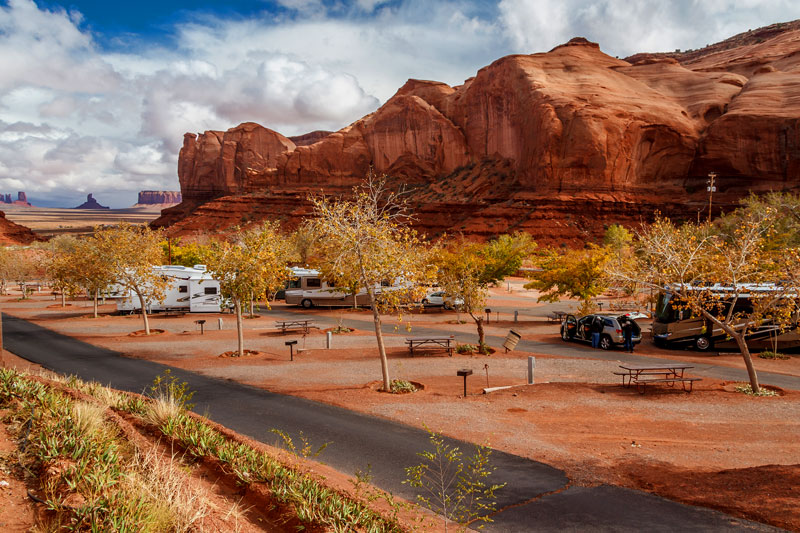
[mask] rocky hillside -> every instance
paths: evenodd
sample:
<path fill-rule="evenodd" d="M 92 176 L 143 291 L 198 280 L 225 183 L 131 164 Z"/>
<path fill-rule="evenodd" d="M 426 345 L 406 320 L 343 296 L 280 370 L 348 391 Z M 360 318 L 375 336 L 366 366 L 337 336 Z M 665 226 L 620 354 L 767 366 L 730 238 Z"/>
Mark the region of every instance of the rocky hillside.
<path fill-rule="evenodd" d="M 139 191 L 137 202 L 133 207 L 169 206 L 175 205 L 181 202 L 181 193 L 178 191 Z"/>
<path fill-rule="evenodd" d="M 345 193 L 372 168 L 416 189 L 412 197 L 420 214 L 419 227 L 430 234 L 459 231 L 482 238 L 517 229 L 529 231 L 541 242 L 578 244 L 601 236 L 604 224 L 619 222 L 633 224 L 652 217 L 654 211 L 693 219 L 706 204 L 705 182 L 710 171 L 718 173 L 717 210 L 751 191 L 800 189 L 800 29 L 793 23 L 750 32 L 696 53 L 616 59 L 601 52 L 597 45 L 579 37 L 546 53 L 502 57 L 456 88 L 434 81 L 410 80 L 377 111 L 334 133 L 324 132 L 315 143 L 297 142 L 252 122 L 225 131 L 185 135 L 178 168 L 183 203 L 165 211 L 155 223 L 181 235 L 200 230 L 218 230 L 267 217 L 278 218 L 290 227 L 308 213 L 307 192 Z"/>
<path fill-rule="evenodd" d="M 6 219 L 5 213 L 0 210 L 0 246 L 15 245 L 26 245 L 36 241 L 44 240 L 27 227 L 17 224 Z"/>

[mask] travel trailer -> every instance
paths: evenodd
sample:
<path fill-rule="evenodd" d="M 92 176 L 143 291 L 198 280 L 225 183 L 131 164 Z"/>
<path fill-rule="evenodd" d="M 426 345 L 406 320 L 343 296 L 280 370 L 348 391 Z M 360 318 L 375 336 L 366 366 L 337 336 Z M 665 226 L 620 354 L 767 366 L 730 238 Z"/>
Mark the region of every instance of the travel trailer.
<path fill-rule="evenodd" d="M 195 313 L 212 312 L 220 312 L 222 308 L 219 283 L 206 270 L 205 265 L 196 265 L 192 268 L 176 265 L 154 266 L 153 269 L 157 271 L 163 276 L 171 280 L 165 292 L 165 297 L 160 301 L 147 303 L 148 312 L 184 311 Z M 121 299 L 117 300 L 117 308 L 119 312 L 128 313 L 139 312 L 141 308 L 138 296 L 133 291 L 127 290 Z"/>
<path fill-rule="evenodd" d="M 654 315 L 652 329 L 653 341 L 657 346 L 668 347 L 688 347 L 701 351 L 708 351 L 715 347 L 719 349 L 736 349 L 736 345 L 719 326 L 707 321 L 701 316 L 696 316 L 673 291 L 667 288 L 659 293 Z M 717 284 L 712 286 L 692 288 L 688 289 L 707 292 L 720 302 L 726 312 L 730 310 L 730 302 L 734 304 L 733 314 L 747 315 L 752 312 L 755 298 L 770 294 L 782 293 L 789 298 L 795 295 L 785 295 L 785 288 L 770 284 L 755 285 L 740 285 L 735 289 Z M 750 350 L 771 349 L 776 345 L 778 349 L 787 350 L 800 348 L 800 331 L 795 316 L 795 324 L 781 328 L 768 319 L 763 320 L 750 329 L 745 337 Z M 733 325 L 737 328 L 744 324 L 740 321 Z"/>
<path fill-rule="evenodd" d="M 292 268 L 294 279 L 290 280 L 285 291 L 285 302 L 290 305 L 299 305 L 305 308 L 310 308 L 316 306 L 339 307 L 354 307 L 354 297 L 358 306 L 369 306 L 369 297 L 366 291 L 362 289 L 355 296 L 344 291 L 340 288 L 332 287 L 320 277 L 320 273 L 316 270 L 297 268 Z"/>

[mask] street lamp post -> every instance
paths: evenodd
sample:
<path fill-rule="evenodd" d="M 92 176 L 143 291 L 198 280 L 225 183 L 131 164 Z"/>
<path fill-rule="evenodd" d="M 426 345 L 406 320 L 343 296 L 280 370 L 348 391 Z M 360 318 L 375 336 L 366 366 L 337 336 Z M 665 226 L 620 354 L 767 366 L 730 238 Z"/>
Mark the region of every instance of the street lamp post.
<path fill-rule="evenodd" d="M 716 192 L 715 181 L 717 175 L 715 172 L 711 172 L 708 174 L 709 178 L 707 182 L 707 191 L 709 194 L 708 220 L 709 224 L 712 219 L 712 201 L 713 193 Z"/>

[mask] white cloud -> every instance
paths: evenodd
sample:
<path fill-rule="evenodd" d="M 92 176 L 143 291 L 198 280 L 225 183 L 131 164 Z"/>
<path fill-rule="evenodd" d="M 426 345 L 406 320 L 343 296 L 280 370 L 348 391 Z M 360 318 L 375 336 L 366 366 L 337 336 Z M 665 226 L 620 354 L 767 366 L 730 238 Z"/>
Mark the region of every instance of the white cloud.
<path fill-rule="evenodd" d="M 50 199 L 91 192 L 116 208 L 132 204 L 138 188 L 177 189 L 176 160 L 185 133 L 229 128 L 245 121 L 255 121 L 289 136 L 317 129 L 339 129 L 375 109 L 410 78 L 433 79 L 457 85 L 481 67 L 506 54 L 542 52 L 579 34 L 597 42 L 612 55 L 696 47 L 772 22 L 800 17 L 800 4 L 786 0 L 701 0 L 624 2 L 620 0 L 503 0 L 495 4 L 471 0 L 350 0 L 330 2 L 319 0 L 279 0 L 280 13 L 263 12 L 248 19 L 220 19 L 205 15 L 171 28 L 175 46 L 146 43 L 112 51 L 104 50 L 83 27 L 80 13 L 39 7 L 31 0 L 9 0 L 0 6 L 0 192 L 26 191 L 31 199 Z"/>
<path fill-rule="evenodd" d="M 676 0 L 666 2 L 662 0 L 596 0 L 592 2 L 581 0 L 501 0 L 498 5 L 501 21 L 519 51 L 530 53 L 548 50 L 576 36 L 582 36 L 599 43 L 604 51 L 612 55 L 627 56 L 639 52 L 659 52 L 702 47 L 751 29 L 800 17 L 800 4 L 794 0 Z"/>

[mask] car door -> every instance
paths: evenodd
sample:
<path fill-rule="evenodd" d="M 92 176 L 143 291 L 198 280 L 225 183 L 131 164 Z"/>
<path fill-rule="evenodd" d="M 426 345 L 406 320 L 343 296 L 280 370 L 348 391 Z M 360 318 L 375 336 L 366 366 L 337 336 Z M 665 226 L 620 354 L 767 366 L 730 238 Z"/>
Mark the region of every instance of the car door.
<path fill-rule="evenodd" d="M 578 329 L 578 321 L 574 315 L 566 315 L 566 316 L 562 325 L 562 338 L 565 340 L 572 339 L 576 338 L 576 336 Z"/>

